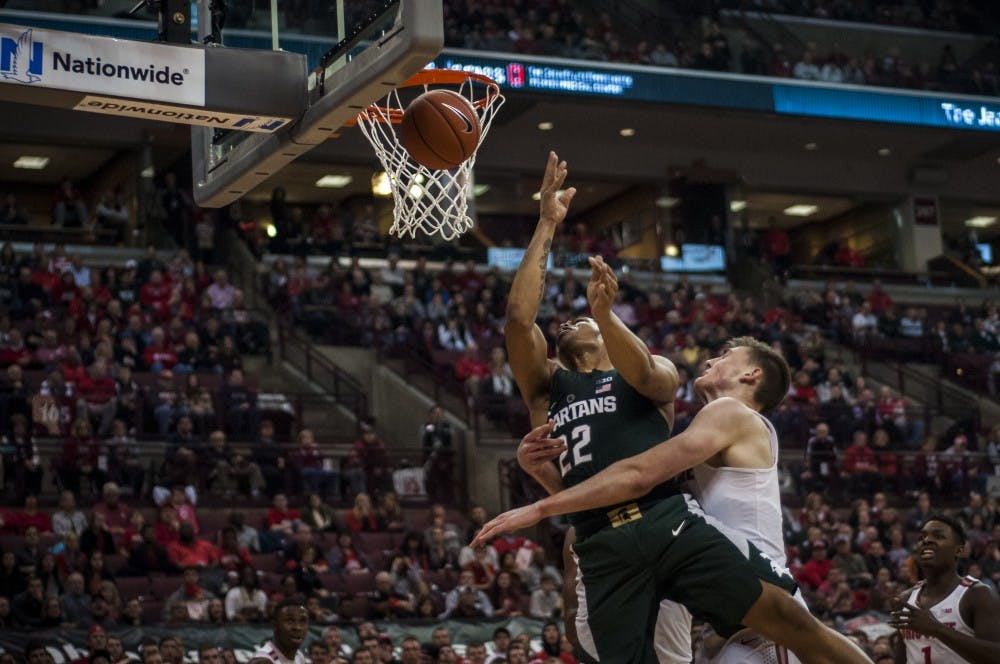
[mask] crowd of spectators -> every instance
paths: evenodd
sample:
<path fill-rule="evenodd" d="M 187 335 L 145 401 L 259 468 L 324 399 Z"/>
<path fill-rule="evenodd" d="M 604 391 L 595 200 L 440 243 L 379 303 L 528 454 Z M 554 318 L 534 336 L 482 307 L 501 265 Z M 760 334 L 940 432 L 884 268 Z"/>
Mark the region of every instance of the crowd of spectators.
<path fill-rule="evenodd" d="M 19 499 L 40 493 L 45 472 L 50 472 L 57 485 L 78 493 L 85 484 L 91 496 L 105 480 L 112 480 L 138 494 L 147 480 L 157 481 L 190 471 L 196 460 L 191 451 L 212 431 L 244 440 L 257 436 L 259 425 L 254 389 L 244 383 L 242 356 L 269 352 L 269 330 L 250 315 L 241 292 L 229 283 L 225 270 L 212 271 L 180 250 L 165 264 L 151 246 L 142 260 L 128 260 L 123 267 L 86 265 L 79 254 L 69 256 L 61 244 L 50 250 L 38 243 L 30 253 L 19 255 L 6 243 L 0 250 L 0 408 L 4 488 Z M 169 443 L 162 476 L 146 478 L 138 438 L 157 436 Z M 60 439 L 57 455 L 43 460 L 39 448 L 39 439 Z"/>
<path fill-rule="evenodd" d="M 919 486 L 943 496 L 953 491 L 985 490 L 988 479 L 999 471 L 1000 453 L 997 443 L 977 430 L 973 416 L 934 436 L 928 426 L 934 411 L 851 371 L 837 356 L 827 356 L 830 339 L 865 348 L 882 338 L 900 350 L 908 337 L 926 344 L 938 343 L 933 331 L 954 316 L 981 319 L 969 329 L 1000 323 L 995 307 L 978 315 L 964 307 L 934 309 L 932 323 L 926 307 L 905 307 L 903 317 L 894 312 L 899 308 L 877 281 L 864 290 L 855 284 L 799 294 L 778 305 L 763 307 L 758 300 L 714 293 L 706 286 L 696 288 L 684 277 L 670 287 L 641 288 L 625 277 L 614 310 L 652 351 L 671 358 L 679 368 L 682 380 L 676 400 L 677 430 L 682 430 L 699 407 L 691 384 L 701 364 L 733 336 L 750 335 L 767 340 L 782 351 L 795 370 L 788 400 L 771 415 L 786 447 L 811 449 L 816 430 L 832 440 L 826 458 L 809 453 L 800 472 L 789 462 L 791 474 L 803 492 L 819 483 L 846 497 L 860 495 L 873 484 L 894 493 L 908 489 L 902 477 L 920 476 Z M 403 269 L 392 254 L 383 268 L 365 268 L 355 256 L 344 267 L 336 260 L 323 269 L 312 268 L 302 257 L 276 257 L 264 284 L 271 300 L 321 339 L 336 329 L 338 342 L 380 347 L 387 352 L 412 352 L 452 378 L 452 382 L 488 420 L 518 436 L 528 425 L 503 349 L 501 330 L 509 281 L 503 273 L 467 262 L 463 266 L 446 259 L 440 270 L 431 271 L 426 260 L 418 257 L 412 269 Z M 567 266 L 561 276 L 548 275 L 540 304 L 539 325 L 552 345 L 559 323 L 586 312 L 586 273 Z M 602 249 L 601 241 L 574 228 L 563 232 L 554 242 L 560 252 L 575 255 Z M 996 335 L 985 331 L 975 340 L 977 347 L 996 343 Z M 951 336 L 948 351 L 958 348 L 957 337 Z M 770 246 L 769 232 L 758 242 Z"/>

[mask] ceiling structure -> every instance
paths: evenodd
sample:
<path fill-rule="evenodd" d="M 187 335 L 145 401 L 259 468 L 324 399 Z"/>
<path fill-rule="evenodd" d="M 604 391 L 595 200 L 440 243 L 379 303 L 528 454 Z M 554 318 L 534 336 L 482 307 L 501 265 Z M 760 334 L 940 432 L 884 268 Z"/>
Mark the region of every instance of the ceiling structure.
<path fill-rule="evenodd" d="M 772 214 L 786 226 L 832 219 L 859 206 L 897 202 L 913 194 L 938 194 L 945 226 L 957 231 L 970 216 L 1000 216 L 1000 191 L 994 185 L 1000 170 L 1000 134 L 804 118 L 737 111 L 619 102 L 613 100 L 513 95 L 501 111 L 477 158 L 476 183 L 490 186 L 476 201 L 480 214 L 533 215 L 538 207 L 530 195 L 536 191 L 547 153 L 553 148 L 570 163 L 571 182 L 581 190 L 574 209 L 579 212 L 611 199 L 637 185 L 663 185 L 673 176 L 732 184 L 735 197 L 747 202 L 745 213 L 754 227 L 762 226 Z M 147 142 L 151 143 L 158 171 L 185 157 L 190 144 L 188 127 L 18 104 L 0 104 L 0 182 L 55 183 L 65 175 L 82 180 L 105 164 L 118 149 L 137 149 Z M 292 204 L 317 204 L 370 193 L 371 175 L 379 169 L 373 152 L 357 130 L 345 129 L 247 195 L 251 201 L 265 201 L 274 187 L 285 186 Z M 18 155 L 39 153 L 51 157 L 48 167 L 40 171 L 20 171 L 11 166 Z M 326 174 L 350 175 L 351 183 L 341 189 L 318 188 L 315 182 Z M 810 217 L 789 217 L 783 210 L 794 204 L 815 204 L 818 210 Z M 993 234 L 991 227 L 980 231 L 981 237 Z"/>

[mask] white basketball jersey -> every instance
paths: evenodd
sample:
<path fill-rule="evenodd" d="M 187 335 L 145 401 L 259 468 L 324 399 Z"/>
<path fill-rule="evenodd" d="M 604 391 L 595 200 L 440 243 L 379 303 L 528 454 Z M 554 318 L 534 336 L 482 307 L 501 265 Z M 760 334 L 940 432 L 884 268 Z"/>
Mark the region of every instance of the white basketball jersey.
<path fill-rule="evenodd" d="M 692 468 L 693 478 L 688 487 L 706 514 L 751 542 L 768 557 L 782 567 L 786 567 L 786 555 L 784 547 L 778 469 L 778 437 L 772 424 L 761 414 L 761 419 L 768 429 L 772 463 L 768 468 L 711 467 L 705 463 Z"/>
<path fill-rule="evenodd" d="M 294 659 L 290 659 L 284 656 L 277 648 L 272 641 L 268 641 L 253 654 L 252 659 L 261 658 L 270 660 L 274 664 L 307 664 L 307 659 L 301 651 L 296 652 Z"/>
<path fill-rule="evenodd" d="M 693 479 L 687 485 L 712 524 L 738 545 L 740 538 L 750 542 L 780 568 L 786 568 L 787 562 L 783 537 L 778 466 L 779 447 L 777 434 L 772 424 L 763 415 L 759 415 L 768 430 L 772 464 L 766 468 L 711 467 L 705 463 L 692 468 Z M 711 661 L 715 664 L 798 664 L 799 660 L 792 653 L 748 629 L 733 635 Z M 801 594 L 796 592 L 795 599 L 805 607 Z"/>
<path fill-rule="evenodd" d="M 960 656 L 937 639 L 923 635 L 914 631 L 905 629 L 900 631 L 904 640 L 907 664 L 966 664 L 967 660 Z M 931 613 L 938 621 L 962 634 L 974 636 L 974 632 L 963 620 L 960 613 L 960 602 L 967 590 L 979 582 L 975 577 L 965 576 L 949 595 L 929 609 Z M 921 581 L 911 592 L 908 599 L 909 603 L 916 605 L 920 592 L 925 584 Z"/>

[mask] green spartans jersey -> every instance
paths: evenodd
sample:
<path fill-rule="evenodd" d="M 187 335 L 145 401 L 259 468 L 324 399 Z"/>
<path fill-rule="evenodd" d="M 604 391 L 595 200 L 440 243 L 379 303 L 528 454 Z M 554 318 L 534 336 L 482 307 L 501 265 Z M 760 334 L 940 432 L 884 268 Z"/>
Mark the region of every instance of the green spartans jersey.
<path fill-rule="evenodd" d="M 558 369 L 552 376 L 548 417 L 556 422 L 552 438 L 562 437 L 568 446 L 557 461 L 566 488 L 576 485 L 618 461 L 637 455 L 668 439 L 671 428 L 656 403 L 636 391 L 614 370 L 583 373 Z M 606 524 L 609 507 L 569 515 L 570 521 L 574 526 L 602 518 Z M 682 492 L 679 483 L 670 481 L 656 487 L 645 498 L 660 498 Z"/>

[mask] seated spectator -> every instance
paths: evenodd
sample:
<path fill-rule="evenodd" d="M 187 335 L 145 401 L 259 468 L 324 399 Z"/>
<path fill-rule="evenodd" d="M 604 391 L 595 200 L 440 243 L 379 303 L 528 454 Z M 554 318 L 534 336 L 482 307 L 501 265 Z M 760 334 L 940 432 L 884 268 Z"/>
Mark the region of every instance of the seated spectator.
<path fill-rule="evenodd" d="M 253 433 L 259 430 L 259 415 L 256 395 L 244 385 L 244 376 L 242 370 L 233 370 L 230 375 L 226 385 L 222 388 L 222 402 L 227 424 L 227 432 L 238 439 L 243 440 L 249 439 Z"/>
<path fill-rule="evenodd" d="M 445 596 L 445 610 L 438 618 L 443 620 L 451 618 L 468 617 L 491 617 L 493 613 L 492 603 L 486 593 L 476 588 L 474 584 L 474 573 L 470 570 L 464 570 L 460 573 L 458 584 Z"/>
<path fill-rule="evenodd" d="M 360 493 L 355 498 L 354 505 L 352 509 L 346 511 L 345 516 L 345 522 L 348 529 L 351 533 L 364 532 L 379 532 L 381 529 L 377 515 L 372 506 L 370 498 L 367 493 Z"/>
<path fill-rule="evenodd" d="M 456 379 L 464 385 L 466 393 L 470 395 L 478 395 L 480 381 L 490 374 L 490 366 L 480 358 L 478 346 L 472 344 L 464 348 L 462 356 L 455 363 L 454 375 Z"/>
<path fill-rule="evenodd" d="M 556 580 L 551 574 L 544 574 L 541 579 L 541 587 L 533 592 L 531 596 L 529 613 L 531 617 L 548 620 L 562 617 L 563 605 L 562 594 L 556 587 Z"/>
<path fill-rule="evenodd" d="M 219 559 L 219 550 L 209 542 L 196 538 L 194 530 L 188 523 L 181 523 L 178 540 L 167 545 L 167 551 L 171 561 L 178 567 L 214 567 L 218 565 Z"/>
<path fill-rule="evenodd" d="M 40 629 L 44 626 L 45 612 L 45 599 L 43 592 L 42 580 L 35 576 L 29 576 L 26 590 L 12 598 L 11 605 L 11 611 L 14 624 L 24 629 Z"/>
<path fill-rule="evenodd" d="M 80 549 L 88 558 L 92 558 L 94 553 L 99 552 L 105 555 L 114 555 L 116 551 L 113 536 L 106 527 L 105 518 L 103 512 L 92 512 L 89 526 L 80 536 Z"/>
<path fill-rule="evenodd" d="M 830 433 L 829 426 L 825 422 L 821 422 L 816 425 L 813 436 L 808 440 L 806 448 L 806 469 L 801 476 L 804 488 L 811 491 L 830 490 L 836 490 L 839 482 L 839 478 L 836 449 L 836 443 Z"/>
<path fill-rule="evenodd" d="M 76 508 L 75 495 L 70 491 L 63 491 L 60 495 L 58 510 L 52 515 L 52 532 L 57 535 L 62 536 L 70 531 L 80 537 L 87 528 L 88 524 L 85 514 Z"/>
<path fill-rule="evenodd" d="M 852 327 L 856 341 L 862 341 L 869 337 L 877 334 L 878 321 L 869 302 L 864 302 L 860 310 L 856 313 L 852 319 Z"/>
<path fill-rule="evenodd" d="M 515 393 L 515 387 L 511 371 L 504 352 L 502 348 L 497 347 L 492 350 L 489 365 L 489 374 L 480 381 L 479 397 L 481 406 L 484 412 L 493 423 L 501 426 L 506 420 L 508 416 L 508 401 Z"/>
<path fill-rule="evenodd" d="M 274 440 L 274 424 L 269 420 L 263 420 L 260 425 L 257 441 L 252 445 L 251 460 L 257 464 L 265 480 L 267 492 L 272 494 L 288 492 L 288 469 L 285 450 Z"/>
<path fill-rule="evenodd" d="M 493 579 L 487 592 L 494 608 L 494 616 L 513 617 L 522 615 L 520 609 L 521 599 L 520 580 L 507 570 L 499 570 Z"/>
<path fill-rule="evenodd" d="M 129 434 L 125 422 L 117 418 L 112 424 L 110 437 L 103 442 L 107 455 L 107 475 L 112 485 L 128 487 L 133 497 L 141 496 L 145 484 L 146 472 L 140 457 L 140 448 L 134 436 Z"/>
<path fill-rule="evenodd" d="M 827 548 L 824 539 L 812 542 L 809 559 L 800 569 L 796 577 L 797 582 L 808 590 L 815 591 L 826 581 L 833 562 L 827 558 Z"/>
<path fill-rule="evenodd" d="M 162 474 L 161 483 L 167 486 L 179 485 L 184 486 L 190 484 L 193 479 L 201 475 L 202 461 L 199 457 L 199 451 L 202 446 L 201 440 L 194 431 L 192 420 L 189 415 L 182 415 L 178 418 L 176 430 L 166 439 L 168 443 L 162 468 Z"/>
<path fill-rule="evenodd" d="M 258 465 L 248 460 L 245 456 L 234 451 L 227 443 L 225 432 L 221 430 L 214 430 L 209 435 L 209 447 L 202 453 L 204 468 L 210 468 L 206 481 L 207 488 L 226 497 L 231 497 L 237 494 L 245 496 L 259 497 L 265 486 L 265 481 Z"/>
<path fill-rule="evenodd" d="M 8 599 L 23 591 L 27 588 L 26 577 L 18 567 L 16 557 L 14 551 L 5 551 L 0 558 L 0 597 Z"/>
<path fill-rule="evenodd" d="M 322 597 L 327 597 L 331 594 L 324 586 L 320 576 L 329 569 L 329 565 L 316 546 L 311 543 L 300 548 L 300 554 L 297 559 L 289 560 L 291 571 L 295 578 L 298 592 L 306 596 L 315 595 Z"/>
<path fill-rule="evenodd" d="M 344 573 L 367 573 L 371 567 L 367 556 L 355 549 L 352 535 L 350 531 L 342 531 L 337 534 L 336 545 L 327 553 L 327 560 L 332 571 Z"/>
<path fill-rule="evenodd" d="M 869 447 L 867 434 L 862 430 L 858 430 L 853 433 L 852 445 L 845 450 L 842 471 L 847 481 L 850 495 L 857 496 L 868 493 L 871 487 L 876 486 L 879 481 L 878 466 L 873 450 Z"/>
<path fill-rule="evenodd" d="M 132 513 L 131 509 L 120 500 L 120 490 L 117 484 L 108 481 L 102 488 L 103 501 L 94 506 L 93 512 L 101 514 L 107 529 L 116 538 L 121 537 L 130 526 Z"/>
<path fill-rule="evenodd" d="M 239 578 L 240 582 L 228 591 L 225 598 L 225 605 L 226 615 L 229 621 L 240 623 L 262 622 L 266 618 L 267 599 L 266 594 L 259 588 L 257 574 L 251 567 L 245 567 L 240 573 Z"/>
<path fill-rule="evenodd" d="M 352 450 L 364 472 L 365 480 L 365 486 L 364 491 L 368 493 L 379 493 L 384 490 L 390 478 L 388 456 L 384 442 L 378 438 L 371 423 L 362 423 L 361 427 L 362 431 L 361 437 L 354 442 Z"/>
<path fill-rule="evenodd" d="M 320 495 L 314 493 L 307 496 L 307 504 L 301 513 L 302 521 L 315 531 L 335 531 L 338 527 L 335 511 L 324 503 Z"/>
<path fill-rule="evenodd" d="M 372 608 L 375 618 L 385 620 L 395 620 L 415 616 L 415 604 L 413 596 L 397 592 L 393 587 L 393 582 L 390 573 L 385 571 L 375 574 L 375 589 L 372 595 Z"/>
<path fill-rule="evenodd" d="M 85 586 L 87 590 L 93 598 L 98 595 L 102 584 L 107 581 L 114 582 L 114 574 L 106 567 L 104 553 L 99 550 L 95 550 L 88 558 L 86 565 L 81 573 L 84 579 Z"/>
<path fill-rule="evenodd" d="M 24 529 L 24 542 L 15 551 L 15 555 L 18 567 L 21 572 L 26 575 L 35 575 L 39 568 L 43 552 L 44 552 L 39 542 L 39 532 L 36 526 L 31 525 Z"/>
<path fill-rule="evenodd" d="M 430 530 L 430 540 L 427 546 L 428 570 L 450 570 L 459 569 L 458 561 L 457 550 L 447 545 L 443 528 L 439 526 L 432 526 Z"/>
<path fill-rule="evenodd" d="M 170 574 L 177 572 L 177 567 L 172 561 L 165 547 L 157 542 L 155 527 L 151 524 L 146 524 L 142 529 L 142 542 L 131 549 L 126 570 L 128 576 L 148 576 L 154 573 Z"/>
<path fill-rule="evenodd" d="M 473 574 L 474 584 L 477 589 L 484 591 L 492 587 L 497 571 L 497 567 L 491 559 L 490 552 L 490 547 L 484 545 L 480 545 L 472 549 L 473 553 L 473 558 L 461 566 L 462 571 L 471 571 Z"/>
<path fill-rule="evenodd" d="M 63 584 L 57 569 L 55 555 L 50 551 L 46 551 L 42 556 L 37 576 L 42 580 L 44 593 L 47 597 L 52 596 L 60 596 L 63 592 Z"/>
<path fill-rule="evenodd" d="M 107 364 L 103 359 L 98 359 L 91 364 L 83 380 L 79 386 L 80 398 L 78 402 L 78 416 L 87 418 L 92 422 L 99 421 L 97 436 L 106 437 L 110 431 L 111 425 L 117 413 L 116 387 L 115 380 L 110 376 Z"/>
<path fill-rule="evenodd" d="M 232 581 L 236 581 L 244 569 L 254 567 L 250 552 L 247 548 L 240 546 L 235 529 L 231 526 L 227 526 L 222 529 L 218 550 L 219 560 L 219 567 L 226 572 Z"/>
<path fill-rule="evenodd" d="M 87 591 L 82 573 L 76 572 L 67 576 L 65 592 L 60 597 L 61 612 L 64 621 L 70 627 L 82 627 L 89 623 L 91 612 L 91 596 Z"/>
<path fill-rule="evenodd" d="M 573 656 L 571 652 L 567 652 L 562 648 L 563 637 L 556 622 L 550 620 L 543 627 L 541 638 L 541 642 L 542 650 L 533 657 L 531 662 L 543 662 L 558 661 L 564 664 L 577 664 L 577 660 Z"/>
<path fill-rule="evenodd" d="M 163 611 L 164 621 L 175 622 L 179 617 L 182 622 L 192 621 L 199 622 L 208 622 L 208 606 L 210 601 L 215 598 L 215 594 L 200 585 L 200 574 L 198 566 L 186 566 L 183 573 L 183 584 L 167 598 Z"/>
<path fill-rule="evenodd" d="M 304 428 L 299 434 L 299 446 L 298 452 L 302 481 L 304 490 L 311 493 L 329 496 L 335 500 L 339 500 L 340 494 L 340 474 L 333 466 L 332 461 L 324 457 L 321 449 L 317 446 L 312 431 Z"/>
<path fill-rule="evenodd" d="M 147 370 L 157 373 L 172 370 L 177 363 L 177 355 L 166 343 L 166 336 L 162 327 L 155 327 L 150 334 L 150 342 L 144 347 L 142 357 L 143 365 Z M 143 289 L 150 285 L 146 284 Z"/>
<path fill-rule="evenodd" d="M 130 513 L 129 524 L 120 535 L 116 537 L 116 542 L 119 554 L 127 558 L 133 549 L 142 543 L 142 532 L 146 524 L 144 515 L 140 510 L 136 510 Z"/>
<path fill-rule="evenodd" d="M 70 436 L 64 440 L 58 468 L 58 475 L 63 488 L 70 491 L 77 496 L 81 495 L 81 479 L 86 478 L 89 483 L 88 494 L 95 495 L 98 487 L 104 483 L 103 472 L 99 469 L 100 444 L 92 434 L 90 423 L 87 419 L 79 418 L 73 422 Z"/>
<path fill-rule="evenodd" d="M 246 524 L 244 514 L 238 510 L 230 513 L 227 524 L 235 530 L 239 546 L 253 552 L 260 552 L 261 550 L 259 534 L 258 530 Z"/>
<path fill-rule="evenodd" d="M 522 588 L 527 591 L 532 592 L 541 587 L 541 578 L 547 574 L 554 579 L 557 589 L 562 589 L 562 576 L 558 569 L 548 560 L 546 551 L 542 546 L 537 546 L 532 553 L 530 561 L 521 569 L 521 561 L 517 561 Z"/>
<path fill-rule="evenodd" d="M 13 514 L 11 519 L 20 534 L 27 534 L 28 527 L 34 527 L 37 533 L 47 533 L 52 531 L 50 516 L 38 509 L 37 496 L 30 494 L 25 497 L 23 509 Z"/>
<path fill-rule="evenodd" d="M 12 487 L 16 501 L 23 501 L 28 494 L 36 495 L 40 493 L 44 472 L 41 466 L 37 447 L 29 429 L 28 420 L 30 412 L 26 415 L 18 412 L 9 416 L 9 433 L 5 433 L 0 440 L 0 446 L 5 450 L 2 454 L 4 487 L 9 491 Z M 15 397 L 10 397 L 7 404 L 7 413 L 11 412 L 11 402 Z M 15 386 L 11 392 L 17 391 Z"/>
<path fill-rule="evenodd" d="M 845 533 L 838 535 L 835 539 L 835 552 L 832 559 L 833 567 L 840 570 L 844 575 L 849 584 L 855 587 L 871 585 L 872 577 L 862 556 L 852 550 L 850 536 Z"/>
<path fill-rule="evenodd" d="M 384 530 L 392 532 L 397 532 L 403 530 L 405 519 L 405 515 L 396 495 L 395 492 L 388 491 L 381 495 L 377 512 L 377 518 L 382 525 Z"/>

